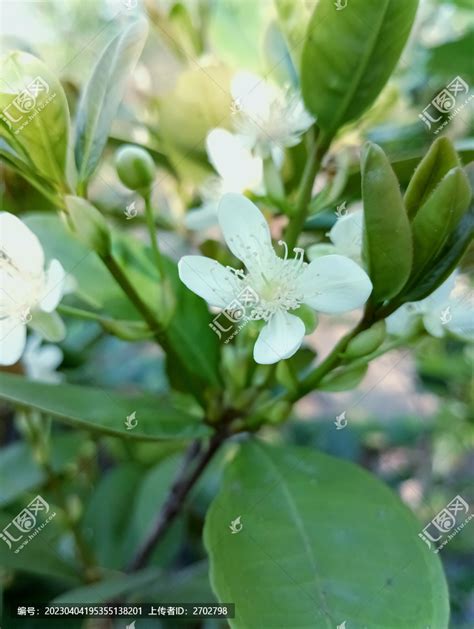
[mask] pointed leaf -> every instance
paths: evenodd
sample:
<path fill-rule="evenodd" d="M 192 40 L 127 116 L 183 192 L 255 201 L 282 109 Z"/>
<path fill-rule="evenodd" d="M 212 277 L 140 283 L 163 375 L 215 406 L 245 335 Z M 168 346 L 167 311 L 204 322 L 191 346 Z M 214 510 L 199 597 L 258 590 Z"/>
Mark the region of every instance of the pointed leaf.
<path fill-rule="evenodd" d="M 460 166 L 460 160 L 453 145 L 449 139 L 443 136 L 437 139 L 432 145 L 418 166 L 407 188 L 404 199 L 407 212 L 410 219 L 413 219 L 419 209 L 428 199 L 436 187 L 449 171 L 457 166 Z"/>
<path fill-rule="evenodd" d="M 23 377 L 7 373 L 0 373 L 0 399 L 39 410 L 77 428 L 105 434 L 143 440 L 174 440 L 191 439 L 209 434 L 210 430 L 199 418 L 173 406 L 169 399 L 150 395 L 125 395 L 116 391 L 65 384 L 59 385 L 30 381 Z M 126 429 L 125 422 L 131 413 L 135 413 L 131 429 Z"/>
<path fill-rule="evenodd" d="M 392 491 L 364 470 L 348 462 L 303 447 L 278 447 L 250 440 L 244 444 L 227 468 L 222 488 L 207 514 L 204 537 L 211 564 L 211 583 L 220 601 L 235 601 L 236 618 L 229 622 L 233 629 L 260 627 L 334 628 L 346 621 L 348 627 L 374 627 L 424 629 L 428 626 L 447 629 L 449 610 L 447 588 L 439 558 L 417 537 L 422 525 Z M 234 534 L 229 526 L 240 517 L 240 525 L 234 524 Z"/>
<path fill-rule="evenodd" d="M 412 223 L 414 246 L 413 275 L 409 282 L 411 286 L 431 267 L 433 261 L 441 251 L 449 236 L 458 225 L 471 200 L 471 191 L 468 178 L 462 169 L 458 167 L 451 170 L 444 178 L 423 206 L 418 211 Z"/>
<path fill-rule="evenodd" d="M 111 125 L 116 114 L 126 86 L 126 82 L 134 68 L 142 51 L 148 32 L 147 20 L 141 19 L 132 24 L 122 33 L 116 36 L 105 49 L 95 67 L 83 93 L 79 106 L 77 117 L 77 131 L 75 147 L 75 159 L 79 174 L 79 183 L 87 182 L 94 172 L 97 166 L 107 140 Z"/>
<path fill-rule="evenodd" d="M 316 118 L 325 135 L 332 137 L 343 124 L 356 119 L 373 103 L 393 72 L 408 37 L 417 10 L 418 0 L 349 0 L 343 10 L 336 10 L 334 0 L 319 0 L 310 22 L 303 50 L 301 73 L 302 90 L 307 108 Z"/>
<path fill-rule="evenodd" d="M 367 143 L 362 159 L 362 192 L 364 207 L 365 232 L 364 237 L 368 271 L 373 284 L 372 298 L 374 302 L 382 301 L 396 295 L 405 284 L 410 274 L 412 262 L 412 239 L 409 221 L 405 211 L 398 181 L 387 157 L 381 148 L 374 144 Z"/>

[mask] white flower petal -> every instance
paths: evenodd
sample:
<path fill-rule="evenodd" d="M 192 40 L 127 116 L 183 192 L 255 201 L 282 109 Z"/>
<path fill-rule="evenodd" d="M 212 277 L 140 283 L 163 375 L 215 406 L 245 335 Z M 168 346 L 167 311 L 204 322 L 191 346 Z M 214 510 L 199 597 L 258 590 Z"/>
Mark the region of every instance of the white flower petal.
<path fill-rule="evenodd" d="M 26 326 L 17 318 L 9 317 L 0 320 L 0 365 L 6 366 L 15 364 L 20 358 L 24 349 L 26 341 Z"/>
<path fill-rule="evenodd" d="M 434 292 L 420 302 L 422 304 L 425 311 L 444 305 L 447 306 L 448 299 L 455 287 L 456 281 L 458 275 L 457 271 L 454 271 Z"/>
<path fill-rule="evenodd" d="M 17 217 L 7 212 L 0 212 L 0 250 L 9 258 L 13 261 L 15 267 L 20 271 L 36 275 L 43 272 L 44 260 L 44 256 L 43 249 L 36 235 Z"/>
<path fill-rule="evenodd" d="M 242 195 L 229 193 L 223 196 L 218 207 L 218 219 L 227 245 L 234 255 L 246 265 L 248 269 L 253 268 L 257 265 L 262 265 L 262 259 L 274 253 L 271 243 L 271 237 L 269 227 L 263 215 L 255 204 Z"/>
<path fill-rule="evenodd" d="M 321 312 L 332 314 L 346 312 L 362 306 L 367 300 L 372 290 L 372 284 L 368 276 L 363 269 L 350 259 L 339 255 L 328 255 L 314 260 L 305 268 L 300 280 L 300 287 L 303 294 L 303 302 Z"/>
<path fill-rule="evenodd" d="M 287 312 L 277 311 L 261 331 L 255 344 L 253 353 L 255 361 L 260 364 L 272 364 L 284 359 L 291 357 L 299 348 L 305 335 L 305 328 L 304 324 L 300 318 Z"/>
<path fill-rule="evenodd" d="M 56 307 L 64 294 L 66 275 L 61 263 L 57 260 L 53 259 L 50 263 L 46 275 L 46 283 L 43 294 L 40 300 L 39 305 L 40 309 L 46 312 L 52 312 Z"/>
<path fill-rule="evenodd" d="M 385 321 L 388 334 L 399 336 L 407 336 L 412 329 L 418 315 L 418 313 L 406 304 L 404 304 L 389 316 Z"/>
<path fill-rule="evenodd" d="M 181 281 L 192 291 L 201 297 L 212 306 L 224 308 L 231 302 L 238 293 L 241 280 L 234 275 L 231 271 L 223 266 L 215 260 L 202 256 L 183 256 L 178 263 L 178 270 Z"/>
<path fill-rule="evenodd" d="M 261 184 L 263 176 L 263 164 L 261 158 L 253 157 L 250 151 L 244 147 L 239 137 L 224 129 L 216 128 L 207 134 L 206 145 L 210 161 L 223 180 L 222 185 L 223 190 L 227 192 L 237 192 L 241 193 L 247 190 L 253 190 Z"/>
<path fill-rule="evenodd" d="M 472 299 L 465 298 L 452 302 L 451 312 L 453 317 L 446 324 L 447 329 L 454 334 L 466 340 L 474 341 L 474 309 L 472 306 Z"/>
<path fill-rule="evenodd" d="M 329 237 L 338 250 L 340 254 L 349 257 L 354 260 L 359 261 L 361 257 L 363 230 L 363 213 L 361 209 L 339 218 L 330 231 Z"/>
<path fill-rule="evenodd" d="M 271 103 L 278 97 L 278 89 L 266 80 L 259 76 L 249 72 L 238 72 L 231 81 L 231 93 L 234 100 L 242 112 L 261 121 L 269 116 Z"/>
<path fill-rule="evenodd" d="M 435 310 L 424 314 L 423 319 L 423 324 L 425 328 L 429 334 L 435 337 L 440 338 L 444 335 L 445 330 L 441 320 L 441 314 L 439 310 Z"/>

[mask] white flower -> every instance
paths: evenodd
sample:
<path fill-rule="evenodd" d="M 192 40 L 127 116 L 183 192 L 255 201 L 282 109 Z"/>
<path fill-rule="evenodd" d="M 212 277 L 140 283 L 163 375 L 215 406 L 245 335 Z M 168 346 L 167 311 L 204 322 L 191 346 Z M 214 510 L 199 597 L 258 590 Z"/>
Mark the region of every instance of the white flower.
<path fill-rule="evenodd" d="M 307 253 L 309 259 L 313 260 L 322 255 L 326 255 L 330 253 L 335 253 L 346 256 L 354 260 L 357 264 L 362 265 L 363 214 L 363 210 L 357 210 L 339 217 L 331 229 L 328 235 L 333 244 L 316 244 L 308 248 Z"/>
<path fill-rule="evenodd" d="M 0 365 L 11 365 L 18 361 L 22 354 L 26 341 L 26 325 L 34 315 L 35 309 L 50 313 L 55 309 L 63 294 L 65 279 L 65 272 L 58 260 L 52 260 L 46 271 L 43 249 L 36 236 L 16 216 L 2 211 L 0 215 Z"/>
<path fill-rule="evenodd" d="M 299 93 L 286 89 L 282 89 L 276 85 L 258 76 L 248 72 L 241 72 L 236 74 L 231 83 L 231 91 L 236 112 L 235 119 L 235 127 L 247 146 L 263 157 L 272 156 L 277 166 L 282 160 L 284 147 L 291 147 L 299 143 L 301 135 L 314 123 L 314 119 L 306 110 Z"/>
<path fill-rule="evenodd" d="M 178 265 L 180 279 L 188 288 L 204 299 L 212 306 L 226 308 L 248 288 L 256 298 L 248 318 L 266 322 L 258 337 L 254 349 L 254 361 L 263 364 L 270 364 L 291 357 L 299 348 L 305 334 L 305 327 L 301 319 L 290 312 L 305 304 L 323 313 L 340 313 L 352 310 L 364 304 L 371 292 L 372 285 L 366 273 L 351 260 L 339 255 L 333 255 L 322 257 L 308 264 L 303 261 L 304 250 L 295 247 L 295 258 L 289 259 L 286 244 L 280 241 L 285 250 L 284 258 L 278 257 L 273 249 L 269 227 L 259 209 L 241 194 L 226 194 L 221 200 L 218 210 L 218 220 L 228 247 L 236 257 L 244 263 L 246 271 L 223 266 L 213 259 L 201 256 L 183 256 Z"/>
<path fill-rule="evenodd" d="M 36 334 L 31 334 L 27 341 L 25 350 L 22 357 L 22 362 L 24 366 L 26 375 L 33 380 L 55 383 L 60 382 L 63 378 L 62 374 L 56 372 L 57 367 L 60 365 L 63 359 L 63 354 L 60 348 L 52 344 L 41 345 L 42 341 L 41 337 Z"/>
<path fill-rule="evenodd" d="M 396 336 L 407 336 L 414 330 L 417 323 L 421 320 L 426 331 L 434 337 L 443 337 L 447 331 L 466 340 L 472 340 L 474 332 L 474 313 L 471 293 L 464 286 L 459 291 L 456 282 L 458 275 L 456 271 L 428 297 L 418 302 L 404 304 L 386 319 L 387 331 Z"/>
<path fill-rule="evenodd" d="M 191 211 L 186 215 L 185 224 L 190 229 L 204 229 L 216 223 L 217 217 L 217 206 L 222 195 L 228 192 L 242 193 L 249 191 L 263 194 L 263 164 L 261 158 L 252 156 L 251 152 L 243 146 L 241 140 L 235 135 L 225 129 L 215 128 L 206 137 L 206 148 L 209 159 L 219 176 L 209 179 L 203 186 L 201 192 L 205 203 L 199 208 Z"/>

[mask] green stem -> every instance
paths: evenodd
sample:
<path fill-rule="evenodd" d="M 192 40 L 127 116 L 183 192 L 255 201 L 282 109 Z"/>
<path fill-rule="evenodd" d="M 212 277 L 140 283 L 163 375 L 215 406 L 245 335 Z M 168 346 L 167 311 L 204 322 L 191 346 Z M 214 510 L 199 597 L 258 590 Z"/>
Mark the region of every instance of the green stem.
<path fill-rule="evenodd" d="M 148 231 L 150 236 L 150 240 L 156 266 L 159 272 L 161 279 L 163 280 L 165 276 L 162 257 L 159 248 L 153 210 L 151 203 L 151 195 L 149 190 L 142 195 L 145 203 L 145 214 Z"/>
<path fill-rule="evenodd" d="M 141 298 L 137 291 L 111 253 L 103 255 L 101 258 L 104 264 L 125 293 L 136 308 L 141 314 L 155 336 L 157 340 L 161 332 L 161 325 L 155 314 L 153 312 Z"/>
<path fill-rule="evenodd" d="M 315 178 L 321 166 L 322 161 L 330 145 L 330 140 L 327 140 L 320 136 L 317 141 L 315 140 L 304 170 L 301 182 L 297 200 L 295 213 L 290 219 L 285 236 L 285 240 L 290 250 L 296 245 L 298 237 L 302 230 L 308 214 L 308 208 L 312 193 Z"/>
<path fill-rule="evenodd" d="M 101 322 L 105 319 L 93 312 L 88 311 L 63 304 L 59 304 L 57 307 L 57 311 L 61 314 L 85 320 L 90 320 L 98 322 Z"/>

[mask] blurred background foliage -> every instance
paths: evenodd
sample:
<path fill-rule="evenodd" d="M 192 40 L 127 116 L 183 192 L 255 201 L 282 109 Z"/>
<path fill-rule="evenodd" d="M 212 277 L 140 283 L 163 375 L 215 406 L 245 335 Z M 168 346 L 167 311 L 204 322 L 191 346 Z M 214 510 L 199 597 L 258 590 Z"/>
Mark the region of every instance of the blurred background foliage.
<path fill-rule="evenodd" d="M 150 0 L 141 3 L 100 0 L 51 0 L 47 2 L 5 2 L 2 6 L 4 49 L 19 48 L 40 56 L 65 86 L 71 112 L 75 111 L 79 92 L 102 49 L 133 11 L 147 10 L 152 30 L 113 127 L 107 153 L 89 196 L 111 220 L 141 236 L 141 216 L 127 223 L 123 210 L 134 198 L 118 182 L 110 159 L 117 146 L 125 142 L 142 144 L 150 150 L 159 168 L 154 203 L 161 209 L 157 224 L 168 231 L 171 257 L 184 250 L 183 215 L 198 200 L 198 186 L 212 171 L 203 145 L 207 131 L 216 126 L 230 126 L 230 101 L 225 89 L 236 69 L 247 69 L 294 82 L 304 29 L 315 2 L 283 0 L 190 0 L 181 2 Z M 6 522 L 21 509 L 23 492 L 38 492 L 54 505 L 59 517 L 42 533 L 43 545 L 24 553 L 22 569 L 14 569 L 2 555 L 0 578 L 4 608 L 59 599 L 64 591 L 81 585 L 81 563 L 75 559 L 73 546 L 91 546 L 99 566 L 113 574 L 133 553 L 162 501 L 179 463 L 180 443 L 161 445 L 94 437 L 58 426 L 42 426 L 37 418 L 37 434 L 7 407 L 2 407 L 0 473 L 0 516 Z M 268 438 L 313 447 L 360 463 L 392 486 L 416 513 L 422 527 L 457 494 L 474 504 L 474 431 L 472 375 L 473 349 L 458 341 L 429 338 L 414 348 L 394 354 L 392 368 L 376 361 L 371 367 L 372 381 L 335 406 L 324 393 L 303 402 L 282 434 L 267 428 Z M 321 191 L 308 224 L 314 241 L 322 240 L 335 219 L 336 205 L 360 201 L 359 147 L 366 138 L 378 143 L 388 153 L 403 187 L 434 137 L 417 116 L 438 92 L 458 74 L 473 87 L 474 12 L 471 0 L 423 0 L 409 43 L 397 70 L 373 108 L 357 124 L 343 129 L 317 183 Z M 214 460 L 183 512 L 151 559 L 149 572 L 129 588 L 131 601 L 212 601 L 201 534 L 204 514 L 216 490 L 230 445 Z M 161 351 L 144 342 L 131 345 L 108 335 L 95 322 L 67 319 L 68 336 L 61 345 L 64 356 L 60 371 L 68 382 L 128 390 L 167 391 L 168 387 Z M 474 526 L 472 522 L 440 553 L 451 591 L 453 629 L 474 627 Z M 2 210 L 25 215 L 54 211 L 47 200 L 10 170 L 1 165 Z M 473 110 L 466 108 L 443 130 L 455 143 L 465 164 L 474 158 Z M 290 150 L 283 170 L 289 191 L 304 159 L 304 145 Z M 350 427 L 337 432 L 334 425 L 335 414 L 346 408 Z M 11 621 L 9 626 L 50 626 L 49 621 Z M 204 251 L 220 248 L 213 239 L 194 243 Z M 471 271 L 474 255 L 472 248 L 464 258 L 464 271 Z M 391 378 L 377 399 L 375 392 L 390 371 Z M 50 428 L 53 441 L 47 447 L 40 438 Z M 210 621 L 197 624 L 205 629 L 224 625 Z M 50 464 L 46 465 L 45 447 L 51 448 Z M 81 626 L 81 621 L 67 620 L 68 627 Z M 409 394 L 402 388 L 409 377 Z M 98 601 L 108 597 L 98 592 Z"/>

